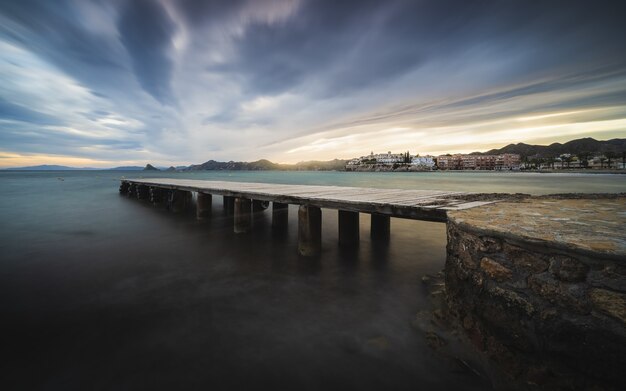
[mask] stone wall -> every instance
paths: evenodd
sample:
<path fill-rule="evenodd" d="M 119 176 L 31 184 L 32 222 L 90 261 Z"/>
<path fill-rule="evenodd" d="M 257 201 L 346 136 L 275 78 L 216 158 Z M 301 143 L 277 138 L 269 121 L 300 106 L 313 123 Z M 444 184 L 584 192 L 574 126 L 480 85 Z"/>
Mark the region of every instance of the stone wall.
<path fill-rule="evenodd" d="M 500 369 L 512 378 L 550 388 L 585 389 L 594 386 L 611 389 L 620 387 L 626 364 L 626 259 L 549 245 L 543 242 L 524 241 L 513 236 L 491 232 L 489 236 L 470 225 L 450 219 L 447 232 L 448 240 L 445 274 L 447 302 L 451 312 L 470 341 Z"/>

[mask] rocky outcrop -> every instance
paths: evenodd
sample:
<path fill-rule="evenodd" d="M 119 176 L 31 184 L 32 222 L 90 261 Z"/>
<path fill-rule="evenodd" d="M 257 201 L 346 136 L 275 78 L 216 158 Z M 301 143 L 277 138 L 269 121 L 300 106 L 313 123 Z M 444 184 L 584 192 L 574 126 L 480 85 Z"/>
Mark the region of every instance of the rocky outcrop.
<path fill-rule="evenodd" d="M 564 222 L 576 221 L 577 210 L 568 202 L 560 209 L 547 203 L 550 213 L 540 210 L 547 205 L 544 199 L 535 207 L 532 200 L 521 206 L 525 211 L 512 224 L 512 216 L 516 203 L 503 203 L 484 210 L 451 214 L 447 228 L 448 242 L 445 275 L 447 305 L 470 342 L 511 378 L 549 388 L 582 389 L 593 387 L 617 389 L 622 382 L 622 369 L 626 367 L 626 257 L 622 247 L 623 233 L 604 234 L 602 241 L 594 237 L 593 232 L 601 231 L 607 226 L 624 227 L 623 200 L 617 199 L 612 204 L 617 212 L 612 219 L 605 218 L 605 224 L 598 222 L 596 227 L 580 227 L 577 234 L 583 237 L 580 244 L 573 239 L 575 235 Z M 588 215 L 594 208 L 593 201 L 577 200 Z M 608 206 L 600 202 L 595 206 L 599 214 L 607 212 Z M 542 221 L 535 224 L 531 220 L 541 220 L 547 215 L 552 222 Z M 526 222 L 529 229 L 515 229 Z M 592 231 L 585 242 L 585 230 Z M 559 236 L 559 230 L 571 234 Z"/>

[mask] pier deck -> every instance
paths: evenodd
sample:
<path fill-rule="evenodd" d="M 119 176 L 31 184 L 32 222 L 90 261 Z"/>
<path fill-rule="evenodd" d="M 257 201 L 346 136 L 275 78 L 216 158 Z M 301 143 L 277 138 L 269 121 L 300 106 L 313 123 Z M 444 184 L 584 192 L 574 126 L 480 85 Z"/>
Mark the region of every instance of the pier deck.
<path fill-rule="evenodd" d="M 360 232 L 359 213 L 371 214 L 371 236 L 373 240 L 388 240 L 390 235 L 390 218 L 394 217 L 439 222 L 447 222 L 447 212 L 464 210 L 493 203 L 497 201 L 471 201 L 471 193 L 442 191 L 364 188 L 350 187 L 276 184 L 161 178 L 144 179 L 122 179 L 119 193 L 150 201 L 155 204 L 164 203 L 169 210 L 184 210 L 192 204 L 193 192 L 197 193 L 195 205 L 196 213 L 199 220 L 211 216 L 213 194 L 222 196 L 224 209 L 233 215 L 234 233 L 244 233 L 252 230 L 252 212 L 264 207 L 261 202 L 272 202 L 272 226 L 276 229 L 283 229 L 287 227 L 288 204 L 298 204 L 298 250 L 301 255 L 308 256 L 320 255 L 321 249 L 321 208 L 338 209 L 339 245 L 358 245 Z"/>
<path fill-rule="evenodd" d="M 443 191 L 367 188 L 332 186 L 298 185 L 217 181 L 162 178 L 152 178 L 148 179 L 124 179 L 126 183 L 173 190 L 189 191 L 223 196 L 281 203 L 303 205 L 354 212 L 371 213 L 393 217 L 442 222 L 447 221 L 447 211 L 467 209 L 492 203 L 495 201 L 468 201 L 463 197 L 470 193 Z"/>

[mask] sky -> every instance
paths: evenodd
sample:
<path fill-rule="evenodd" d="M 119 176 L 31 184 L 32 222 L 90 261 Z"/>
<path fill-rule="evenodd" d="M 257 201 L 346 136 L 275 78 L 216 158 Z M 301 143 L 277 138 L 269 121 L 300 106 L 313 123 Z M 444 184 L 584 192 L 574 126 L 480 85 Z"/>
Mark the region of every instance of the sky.
<path fill-rule="evenodd" d="M 626 7 L 619 1 L 413 0 L 358 1 L 288 0 L 4 0 L 0 2 L 0 167 L 52 164 L 97 167 L 153 164 L 167 166 L 218 160 L 251 161 L 264 158 L 283 163 L 353 157 L 384 151 L 430 154 L 481 151 L 519 142 L 547 144 L 583 137 L 606 139 L 626 137 Z"/>

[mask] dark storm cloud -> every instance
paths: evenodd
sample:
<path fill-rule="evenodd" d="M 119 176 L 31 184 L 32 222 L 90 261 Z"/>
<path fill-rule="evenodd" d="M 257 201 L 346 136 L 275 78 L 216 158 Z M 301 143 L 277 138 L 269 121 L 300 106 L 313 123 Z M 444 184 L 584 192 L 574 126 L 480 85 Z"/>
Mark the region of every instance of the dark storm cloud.
<path fill-rule="evenodd" d="M 464 51 L 475 48 L 529 52 L 523 60 L 513 65 L 512 74 L 542 71 L 546 67 L 567 66 L 569 61 L 593 61 L 593 56 L 611 56 L 615 60 L 624 61 L 626 57 L 622 38 L 624 32 L 617 3 L 594 4 L 591 8 L 587 2 L 572 2 L 470 1 L 411 1 L 309 1 L 305 2 L 294 17 L 275 24 L 253 23 L 236 43 L 236 58 L 234 62 L 220 65 L 213 70 L 246 76 L 250 91 L 267 94 L 273 94 L 295 88 L 309 79 L 323 95 L 340 94 L 382 83 L 416 69 L 426 62 L 465 55 Z"/>
<path fill-rule="evenodd" d="M 184 17 L 187 23 L 197 26 L 217 21 L 231 16 L 244 5 L 250 1 L 248 0 L 230 0 L 226 1 L 222 0 L 179 0 L 174 2 L 175 7 L 179 10 Z"/>
<path fill-rule="evenodd" d="M 151 0 L 134 0 L 126 3 L 122 9 L 118 27 L 121 34 L 121 40 L 131 58 L 134 71 L 142 87 L 154 97 L 163 104 L 170 104 L 174 103 L 170 82 L 172 71 L 172 63 L 168 53 L 171 48 L 172 42 L 171 38 L 175 30 L 175 26 L 163 8 L 158 2 Z"/>

